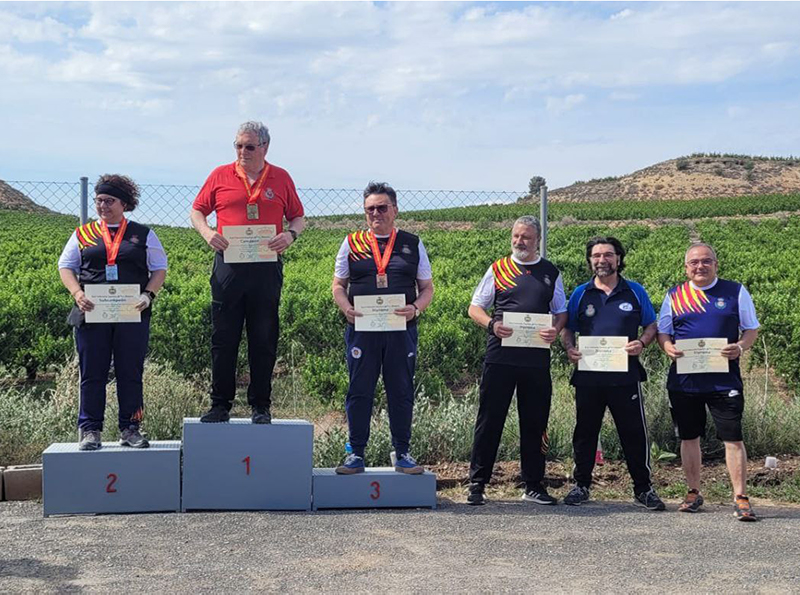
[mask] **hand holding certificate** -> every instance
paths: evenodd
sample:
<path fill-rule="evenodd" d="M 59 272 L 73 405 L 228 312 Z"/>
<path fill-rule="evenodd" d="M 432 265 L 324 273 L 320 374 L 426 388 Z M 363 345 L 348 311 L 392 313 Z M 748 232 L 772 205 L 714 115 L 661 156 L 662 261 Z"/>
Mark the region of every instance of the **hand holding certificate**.
<path fill-rule="evenodd" d="M 277 262 L 277 253 L 269 248 L 269 242 L 276 234 L 276 225 L 241 225 L 239 226 L 224 226 L 223 235 L 229 241 L 229 246 L 223 252 L 224 263 L 230 263 Z"/>
<path fill-rule="evenodd" d="M 547 314 L 508 312 L 503 312 L 503 326 L 513 329 L 513 334 L 509 337 L 500 339 L 502 347 L 518 347 L 539 348 L 550 349 L 550 344 L 543 340 L 539 333 L 540 330 L 552 327 L 552 314 Z"/>
<path fill-rule="evenodd" d="M 683 339 L 675 341 L 675 348 L 684 353 L 683 357 L 676 358 L 676 370 L 678 374 L 713 373 L 729 373 L 729 361 L 721 353 L 722 349 L 729 343 L 726 338 L 705 338 L 703 339 Z"/>
<path fill-rule="evenodd" d="M 578 336 L 578 350 L 583 354 L 578 363 L 578 370 L 582 371 L 603 372 L 628 372 L 628 353 L 624 350 L 628 342 L 628 337 L 620 336 Z"/>
<path fill-rule="evenodd" d="M 141 312 L 136 309 L 140 294 L 140 288 L 138 284 L 86 284 L 84 288 L 84 295 L 95 305 L 92 310 L 85 312 L 86 323 L 124 323 L 141 322 Z"/>
<path fill-rule="evenodd" d="M 394 309 L 405 307 L 405 294 L 386 294 L 384 295 L 362 296 L 354 296 L 354 309 L 363 315 L 355 317 L 355 330 L 367 332 L 400 331 L 406 330 L 406 318 L 395 314 Z"/>

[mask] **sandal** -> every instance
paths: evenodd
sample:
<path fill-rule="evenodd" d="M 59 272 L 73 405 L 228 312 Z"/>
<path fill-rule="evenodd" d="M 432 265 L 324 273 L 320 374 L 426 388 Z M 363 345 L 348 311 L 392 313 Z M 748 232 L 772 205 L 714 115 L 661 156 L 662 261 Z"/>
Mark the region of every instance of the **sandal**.
<path fill-rule="evenodd" d="M 734 503 L 734 515 L 741 521 L 748 521 L 752 522 L 758 520 L 750 504 L 748 497 L 743 495 L 736 495 Z"/>

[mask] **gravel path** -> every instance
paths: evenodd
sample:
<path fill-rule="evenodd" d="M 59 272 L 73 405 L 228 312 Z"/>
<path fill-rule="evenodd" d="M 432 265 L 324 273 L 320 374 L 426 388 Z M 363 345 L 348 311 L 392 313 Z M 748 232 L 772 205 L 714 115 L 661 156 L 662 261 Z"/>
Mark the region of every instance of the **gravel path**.
<path fill-rule="evenodd" d="M 800 508 L 756 507 L 763 520 L 758 523 L 737 523 L 728 508 L 714 507 L 696 515 L 678 514 L 673 502 L 666 513 L 652 513 L 623 502 L 591 503 L 580 508 L 540 506 L 508 501 L 475 508 L 443 500 L 438 510 L 328 511 L 308 513 L 204 513 L 42 518 L 40 504 L 0 502 L 0 592 L 81 592 L 136 591 L 140 592 L 273 591 L 438 591 L 716 591 L 800 591 Z"/>

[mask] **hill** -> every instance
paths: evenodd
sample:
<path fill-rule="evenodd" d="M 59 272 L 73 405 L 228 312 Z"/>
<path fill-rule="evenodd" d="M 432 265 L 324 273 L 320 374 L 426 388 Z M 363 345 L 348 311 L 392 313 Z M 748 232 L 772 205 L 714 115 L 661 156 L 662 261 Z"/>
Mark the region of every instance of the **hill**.
<path fill-rule="evenodd" d="M 553 190 L 548 195 L 553 202 L 573 202 L 623 200 L 630 201 L 653 200 L 689 200 L 714 197 L 729 197 L 768 194 L 788 194 L 800 192 L 800 159 L 790 158 L 768 158 L 739 155 L 695 154 L 658 163 L 624 176 L 605 178 L 581 182 Z"/>
<path fill-rule="evenodd" d="M 21 211 L 45 213 L 53 212 L 51 210 L 37 204 L 31 199 L 23 193 L 17 190 L 0 179 L 0 209 L 4 209 Z"/>

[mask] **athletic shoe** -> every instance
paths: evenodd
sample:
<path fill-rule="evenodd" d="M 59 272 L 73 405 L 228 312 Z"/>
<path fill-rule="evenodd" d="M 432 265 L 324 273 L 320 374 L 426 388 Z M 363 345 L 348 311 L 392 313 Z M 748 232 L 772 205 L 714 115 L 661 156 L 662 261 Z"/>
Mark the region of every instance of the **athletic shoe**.
<path fill-rule="evenodd" d="M 590 489 L 579 485 L 574 485 L 566 496 L 563 501 L 564 505 L 578 506 L 583 503 L 588 501 L 590 498 Z"/>
<path fill-rule="evenodd" d="M 269 408 L 263 407 L 252 407 L 252 415 L 251 419 L 253 424 L 271 424 L 272 419 L 271 414 Z"/>
<path fill-rule="evenodd" d="M 523 493 L 521 498 L 523 501 L 532 502 L 543 505 L 553 505 L 557 504 L 557 499 L 548 494 L 546 488 L 540 484 L 530 486 L 529 485 Z"/>
<path fill-rule="evenodd" d="M 690 489 L 688 492 L 684 500 L 679 506 L 678 511 L 690 513 L 698 512 L 700 508 L 704 503 L 704 499 L 697 489 Z"/>
<path fill-rule="evenodd" d="M 394 467 L 397 472 L 409 474 L 421 474 L 424 472 L 424 468 L 417 463 L 410 454 L 406 453 L 398 456 Z"/>
<path fill-rule="evenodd" d="M 84 451 L 93 451 L 101 448 L 101 432 L 98 430 L 80 430 L 79 450 Z"/>
<path fill-rule="evenodd" d="M 748 497 L 743 495 L 736 495 L 734 503 L 734 514 L 738 520 L 748 522 L 756 522 L 758 519 L 750 504 Z"/>
<path fill-rule="evenodd" d="M 200 418 L 200 422 L 205 423 L 215 423 L 228 422 L 230 419 L 230 415 L 228 411 L 224 406 L 218 405 L 213 405 L 211 409 Z"/>
<path fill-rule="evenodd" d="M 363 457 L 350 453 L 346 458 L 343 464 L 336 468 L 335 471 L 338 474 L 345 474 L 343 475 L 362 473 L 365 471 L 365 463 Z"/>
<path fill-rule="evenodd" d="M 666 507 L 655 491 L 651 488 L 649 491 L 640 493 L 635 496 L 634 504 L 655 511 L 664 511 Z"/>
<path fill-rule="evenodd" d="M 139 428 L 135 426 L 131 426 L 121 431 L 120 442 L 120 446 L 125 446 L 142 449 L 150 447 L 149 441 L 140 432 Z"/>
<path fill-rule="evenodd" d="M 479 483 L 473 483 L 469 485 L 469 490 L 467 498 L 467 505 L 483 505 L 487 502 L 484 493 L 484 485 Z"/>

